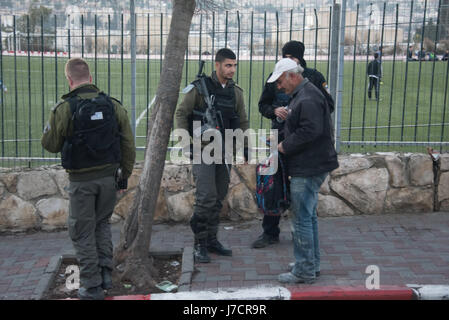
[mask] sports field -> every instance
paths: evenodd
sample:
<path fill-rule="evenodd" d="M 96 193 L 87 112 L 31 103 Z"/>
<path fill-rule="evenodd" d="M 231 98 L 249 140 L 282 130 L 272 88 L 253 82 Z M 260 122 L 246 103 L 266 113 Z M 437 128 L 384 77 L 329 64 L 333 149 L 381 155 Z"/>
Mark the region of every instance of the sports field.
<path fill-rule="evenodd" d="M 341 122 L 341 141 L 407 141 L 430 142 L 449 141 L 449 127 L 441 124 L 449 123 L 447 105 L 447 85 L 448 63 L 441 61 L 434 62 L 428 61 L 419 62 L 383 61 L 383 83 L 380 88 L 381 102 L 369 101 L 366 92 L 368 82 L 366 74 L 366 61 L 345 61 Z M 27 57 L 2 56 L 2 80 L 8 89 L 3 95 L 0 118 L 0 151 L 2 157 L 56 157 L 42 150 L 40 143 L 41 133 L 48 119 L 50 110 L 68 89 L 64 75 L 64 65 L 67 59 L 44 58 L 32 57 L 29 63 Z M 88 59 L 95 82 L 102 90 L 123 101 L 131 116 L 131 78 L 130 61 L 125 59 L 123 65 L 120 59 L 100 59 L 96 61 Z M 261 119 L 257 106 L 264 82 L 274 65 L 274 61 L 239 61 L 239 70 L 234 78 L 244 90 L 247 108 L 252 128 L 269 128 L 270 121 Z M 147 60 L 137 60 L 136 112 L 137 126 L 137 145 L 143 147 L 145 140 L 147 114 L 145 110 L 154 97 L 159 80 L 160 60 L 151 60 L 148 67 Z M 393 151 L 405 151 L 424 152 L 424 146 L 384 146 L 380 144 L 376 147 L 342 146 L 340 152 Z M 183 74 L 182 87 L 194 79 L 197 71 L 198 61 L 189 61 Z M 327 62 L 318 62 L 317 68 L 327 77 Z M 212 63 L 207 62 L 205 73 L 211 73 Z M 11 166 L 10 161 L 2 161 L 1 166 Z M 139 153 L 139 158 L 143 158 L 143 153 Z M 309 66 L 314 67 L 313 61 Z"/>

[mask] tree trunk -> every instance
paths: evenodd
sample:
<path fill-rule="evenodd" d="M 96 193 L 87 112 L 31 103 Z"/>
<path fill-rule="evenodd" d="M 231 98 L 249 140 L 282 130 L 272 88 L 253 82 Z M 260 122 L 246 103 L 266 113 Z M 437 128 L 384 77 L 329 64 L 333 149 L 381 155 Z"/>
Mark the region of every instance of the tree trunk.
<path fill-rule="evenodd" d="M 153 279 L 154 273 L 152 262 L 149 257 L 149 251 L 153 219 L 158 197 L 166 157 L 166 153 L 179 93 L 185 54 L 192 17 L 195 9 L 195 0 L 174 0 L 172 17 L 160 81 L 157 92 L 156 102 L 151 114 L 148 131 L 148 140 L 143 171 L 138 185 L 131 212 L 126 220 L 121 232 L 120 242 L 114 254 L 114 264 L 117 268 L 117 274 L 119 281 L 131 281 L 137 288 L 154 287 Z"/>

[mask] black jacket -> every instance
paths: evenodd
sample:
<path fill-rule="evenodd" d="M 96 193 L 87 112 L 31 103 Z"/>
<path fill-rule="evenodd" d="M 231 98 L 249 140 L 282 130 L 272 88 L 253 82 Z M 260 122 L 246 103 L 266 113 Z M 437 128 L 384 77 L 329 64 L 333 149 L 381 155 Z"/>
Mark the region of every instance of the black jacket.
<path fill-rule="evenodd" d="M 276 117 L 274 113 L 274 108 L 281 106 L 276 102 L 279 92 L 276 87 L 276 83 L 266 83 L 258 103 L 259 108 L 259 112 L 265 117 L 269 119 L 273 120 L 273 129 L 279 129 L 276 121 Z M 327 101 L 331 114 L 334 110 L 334 102 L 331 96 L 327 91 L 327 85 L 326 81 L 324 77 L 318 70 L 309 68 L 305 68 L 303 73 L 303 77 L 309 79 L 321 92 L 325 97 Z"/>
<path fill-rule="evenodd" d="M 378 78 L 381 78 L 382 76 L 382 70 L 381 63 L 379 60 L 375 59 L 376 60 L 373 60 L 368 64 L 367 71 L 368 76 L 374 76 Z"/>
<path fill-rule="evenodd" d="M 292 99 L 289 105 L 289 114 L 286 120 L 285 131 L 285 139 L 282 144 L 284 149 L 287 160 L 288 174 L 292 176 L 307 177 L 332 171 L 339 167 L 336 151 L 334 147 L 332 135 L 332 123 L 328 106 L 324 96 L 308 79 L 304 79 L 302 83 L 295 89 L 292 95 Z"/>

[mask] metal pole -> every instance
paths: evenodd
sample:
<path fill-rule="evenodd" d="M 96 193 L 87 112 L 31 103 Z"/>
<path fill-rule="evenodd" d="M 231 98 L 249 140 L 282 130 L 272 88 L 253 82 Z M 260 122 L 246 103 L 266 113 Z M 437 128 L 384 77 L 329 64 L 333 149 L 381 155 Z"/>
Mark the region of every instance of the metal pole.
<path fill-rule="evenodd" d="M 409 60 L 407 56 L 406 62 L 404 80 L 404 92 L 403 99 L 402 118 L 401 137 L 401 141 L 403 141 L 404 133 L 404 126 L 405 116 L 406 106 L 407 92 L 408 68 Z M 407 51 L 409 48 L 411 36 L 412 23 L 414 2 L 412 0 L 411 2 L 410 11 L 409 26 L 408 30 Z"/>
<path fill-rule="evenodd" d="M 332 16 L 331 54 L 330 70 L 329 79 L 329 88 L 332 98 L 336 101 L 337 90 L 338 72 L 338 48 L 339 44 L 340 12 L 340 5 L 334 2 Z M 335 116 L 338 110 L 332 115 L 332 122 L 335 123 Z"/>
<path fill-rule="evenodd" d="M 55 35 L 54 39 L 55 45 L 54 43 L 55 57 L 55 103 L 57 102 L 59 98 L 58 97 L 58 66 L 57 47 L 57 17 L 58 16 L 54 15 L 54 27 Z"/>
<path fill-rule="evenodd" d="M 316 25 L 315 40 L 315 54 L 314 63 L 314 67 L 316 70 L 317 60 L 317 56 L 318 38 L 318 30 L 319 32 L 318 25 L 318 18 L 316 9 L 314 9 L 315 21 Z M 344 24 L 343 27 L 344 29 Z"/>
<path fill-rule="evenodd" d="M 225 49 L 227 47 L 228 37 L 228 11 L 226 11 L 225 24 L 225 47 L 224 45 Z"/>
<path fill-rule="evenodd" d="M 124 15 L 122 12 L 121 17 L 121 99 L 120 99 L 123 103 L 124 95 Z"/>
<path fill-rule="evenodd" d="M 82 58 L 84 58 L 84 15 L 81 15 L 81 48 Z"/>
<path fill-rule="evenodd" d="M 366 112 L 366 102 L 367 92 L 366 88 L 368 87 L 368 78 L 369 77 L 365 76 L 364 95 L 363 111 L 362 118 L 362 135 L 361 140 L 364 141 L 365 137 L 365 132 Z M 371 26 L 369 22 L 368 27 L 367 50 L 366 57 L 366 68 L 369 64 L 370 46 Z M 372 7 L 372 2 L 370 5 L 369 21 L 371 21 L 371 16 L 373 12 Z"/>
<path fill-rule="evenodd" d="M 44 32 L 43 28 L 44 24 L 44 19 L 42 15 L 41 17 L 41 104 L 41 132 L 43 132 L 45 124 L 46 119 L 45 114 L 45 75 L 44 56 Z M 41 151 L 42 157 L 44 157 L 45 151 L 45 150 L 42 146 Z"/>
<path fill-rule="evenodd" d="M 111 51 L 111 18 L 109 14 L 108 17 L 108 95 L 110 95 L 111 89 L 111 61 L 110 57 Z"/>
<path fill-rule="evenodd" d="M 265 82 L 265 73 L 266 53 L 266 46 L 267 22 L 267 13 L 265 10 L 264 15 L 264 41 L 263 54 L 263 58 L 262 73 L 261 86 L 262 90 L 263 90 Z M 260 129 L 262 129 L 263 123 L 263 118 L 261 113 L 260 115 Z"/>
<path fill-rule="evenodd" d="M 255 13 L 251 12 L 251 24 L 250 43 L 250 67 L 249 82 L 249 86 L 248 105 L 248 121 L 250 124 L 251 116 L 251 95 L 252 83 L 253 55 L 253 47 L 254 27 L 254 14 Z"/>
<path fill-rule="evenodd" d="M 290 12 L 290 24 L 289 37 L 289 41 L 293 40 L 292 39 L 292 35 L 293 21 L 293 9 L 291 9 Z"/>
<path fill-rule="evenodd" d="M 32 120 L 32 114 L 31 97 L 32 99 L 31 92 L 31 63 L 30 50 L 31 52 L 30 43 L 30 22 L 28 14 L 27 16 L 27 48 L 28 52 L 27 56 L 28 68 L 28 122 L 29 120 L 28 127 L 28 156 L 31 157 L 32 142 L 32 130 L 31 126 Z M 0 90 L 4 91 L 1 87 Z M 30 161 L 28 165 L 31 165 Z"/>
<path fill-rule="evenodd" d="M 1 141 L 2 157 L 4 157 L 4 133 L 5 135 L 4 126 L 4 99 L 3 88 L 0 88 L 0 94 L 1 114 Z M 0 79 L 3 79 L 3 45 L 1 40 L 2 38 L 2 32 L 0 27 Z M 1 20 L 1 15 L 0 18 L 0 26 L 2 25 Z"/>
<path fill-rule="evenodd" d="M 279 15 L 277 10 L 276 12 L 276 63 L 278 60 L 279 42 Z"/>
<path fill-rule="evenodd" d="M 306 15 L 306 8 L 304 8 L 303 21 L 302 36 L 302 41 L 304 44 L 305 40 L 305 31 Z"/>
<path fill-rule="evenodd" d="M 239 11 L 237 11 L 238 27 L 238 38 L 237 55 L 237 77 L 236 82 L 239 83 L 239 69 L 240 71 L 239 64 L 240 49 L 241 31 L 241 27 L 240 16 Z"/>
<path fill-rule="evenodd" d="M 381 79 L 379 78 L 377 83 L 377 87 L 378 95 L 379 98 L 376 103 L 376 117 L 375 124 L 376 122 L 375 128 L 374 139 L 376 142 L 377 138 L 378 128 L 379 110 L 380 90 L 380 83 Z M 379 58 L 382 65 L 382 55 L 384 38 L 385 24 L 385 18 L 386 4 L 384 1 L 383 10 L 382 27 L 381 38 L 381 42 L 379 50 L 380 54 Z M 394 45 L 396 46 L 396 42 Z"/>
<path fill-rule="evenodd" d="M 150 94 L 150 14 L 148 14 L 147 17 L 147 68 L 147 88 L 146 86 L 147 93 L 147 97 L 146 104 L 147 108 L 146 117 L 146 139 L 148 139 L 149 116 L 149 112 Z M 147 146 L 147 140 L 146 142 L 145 146 L 146 144 Z"/>
<path fill-rule="evenodd" d="M 98 30 L 97 14 L 95 14 L 94 17 L 94 29 L 95 27 L 94 36 L 94 82 L 97 86 L 98 85 L 97 74 L 98 65 L 97 62 L 97 53 L 98 37 L 97 28 Z"/>
<path fill-rule="evenodd" d="M 390 141 L 391 133 L 391 124 L 392 114 L 393 98 L 394 88 L 395 68 L 396 62 L 397 42 L 398 34 L 399 14 L 399 4 L 396 4 L 396 17 L 395 30 L 394 51 L 393 56 L 391 85 L 390 100 L 389 116 L 388 125 L 388 141 Z M 408 51 L 408 46 L 407 49 Z"/>
<path fill-rule="evenodd" d="M 135 4 L 134 0 L 130 0 L 131 28 L 131 120 L 132 130 L 134 135 L 134 139 L 136 139 L 136 25 L 135 8 Z"/>
<path fill-rule="evenodd" d="M 343 90 L 344 78 L 344 53 L 345 31 L 345 18 L 346 4 L 346 0 L 342 0 L 341 8 L 340 33 L 339 38 L 340 44 L 339 53 L 338 76 L 338 87 L 337 96 L 336 103 L 337 101 L 336 112 L 336 149 L 337 153 L 340 152 L 341 130 L 341 125 L 342 103 Z"/>
<path fill-rule="evenodd" d="M 331 34 L 332 16 L 332 6 L 330 6 L 329 16 L 329 20 L 328 24 L 329 28 L 328 47 L 327 64 L 327 73 L 326 78 L 327 82 L 329 80 L 330 64 L 330 57 L 331 39 Z"/>
<path fill-rule="evenodd" d="M 70 14 L 68 17 L 68 54 L 70 60 L 71 57 L 71 35 L 70 18 Z"/>
<path fill-rule="evenodd" d="M 15 157 L 18 157 L 18 88 L 17 62 L 17 46 L 16 25 L 16 17 L 14 14 L 13 19 L 13 28 L 14 36 L 13 40 L 14 50 L 14 83 L 15 91 L 14 95 L 15 99 Z"/>
<path fill-rule="evenodd" d="M 432 76 L 430 92 L 430 102 L 429 119 L 428 124 L 429 122 L 428 131 L 428 141 L 430 141 L 431 129 L 432 114 L 433 98 L 434 87 L 435 69 L 435 58 L 433 59 L 432 72 Z M 434 53 L 436 54 L 437 49 L 437 45 L 439 41 L 439 27 L 436 28 L 435 40 Z M 440 24 L 440 16 L 441 4 L 441 0 L 439 0 L 438 10 L 437 21 L 437 26 L 441 25 Z"/>
<path fill-rule="evenodd" d="M 356 65 L 357 43 L 358 26 L 359 16 L 359 4 L 357 4 L 356 11 L 356 22 L 355 29 L 354 46 L 353 57 L 352 78 L 351 100 L 350 107 L 349 129 L 348 136 L 348 141 L 351 141 L 352 127 L 353 112 L 354 100 L 354 95 L 355 77 Z"/>

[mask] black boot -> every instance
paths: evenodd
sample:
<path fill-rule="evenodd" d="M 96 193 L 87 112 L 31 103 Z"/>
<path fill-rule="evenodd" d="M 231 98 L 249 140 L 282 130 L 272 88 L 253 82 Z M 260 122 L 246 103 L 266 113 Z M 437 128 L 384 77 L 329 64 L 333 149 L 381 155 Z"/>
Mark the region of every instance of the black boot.
<path fill-rule="evenodd" d="M 96 287 L 90 288 L 80 287 L 78 293 L 78 298 L 81 300 L 104 300 L 105 296 L 103 290 L 100 285 Z"/>
<path fill-rule="evenodd" d="M 197 244 L 196 242 L 195 245 L 194 256 L 195 262 L 204 263 L 208 263 L 210 262 L 210 258 L 208 254 L 207 247 L 207 240 L 205 239 L 203 240 L 199 240 Z"/>
<path fill-rule="evenodd" d="M 232 250 L 225 248 L 216 238 L 214 239 L 209 239 L 207 248 L 209 252 L 211 252 L 215 253 L 219 255 L 228 256 L 232 256 Z"/>

